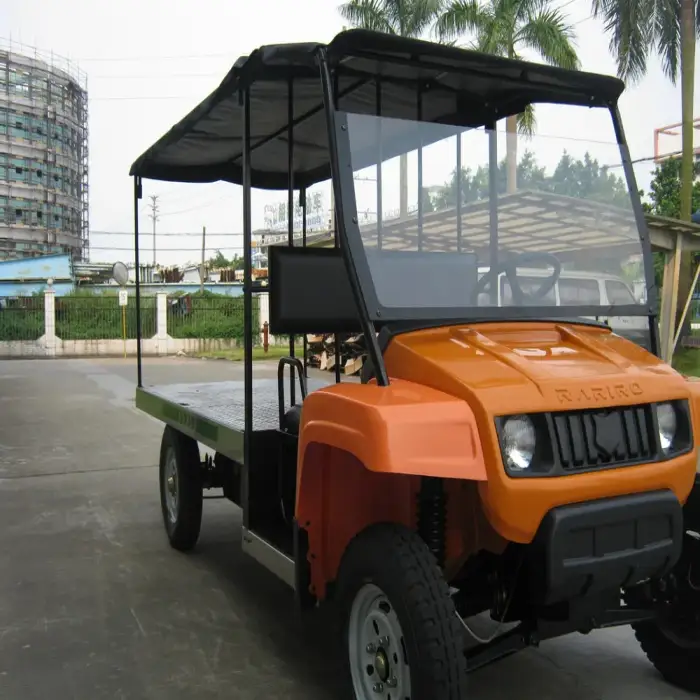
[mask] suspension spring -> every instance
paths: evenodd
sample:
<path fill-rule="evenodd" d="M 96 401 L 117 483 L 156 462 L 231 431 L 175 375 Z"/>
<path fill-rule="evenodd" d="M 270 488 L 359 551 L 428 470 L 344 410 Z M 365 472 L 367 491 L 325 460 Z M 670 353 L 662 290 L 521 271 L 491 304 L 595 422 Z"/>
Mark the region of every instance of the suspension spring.
<path fill-rule="evenodd" d="M 418 497 L 418 506 L 417 527 L 419 535 L 423 538 L 431 552 L 435 557 L 440 568 L 444 568 L 445 560 L 446 498 L 442 479 L 433 477 L 423 477 Z"/>

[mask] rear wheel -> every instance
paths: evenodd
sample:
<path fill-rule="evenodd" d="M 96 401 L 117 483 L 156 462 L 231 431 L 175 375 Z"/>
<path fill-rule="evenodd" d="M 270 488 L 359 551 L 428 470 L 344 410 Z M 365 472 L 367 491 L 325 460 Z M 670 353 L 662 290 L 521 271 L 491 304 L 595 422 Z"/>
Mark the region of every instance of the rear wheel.
<path fill-rule="evenodd" d="M 465 697 L 466 669 L 462 631 L 448 588 L 433 556 L 418 535 L 406 528 L 394 525 L 377 525 L 360 534 L 349 546 L 342 563 L 338 579 L 338 599 L 343 616 L 346 657 L 350 679 L 356 700 L 460 700 Z"/>
<path fill-rule="evenodd" d="M 190 550 L 196 545 L 201 527 L 203 495 L 202 472 L 198 445 L 195 441 L 169 426 L 165 427 L 161 444 L 159 476 L 162 514 L 167 534 L 172 547 L 181 551 Z"/>

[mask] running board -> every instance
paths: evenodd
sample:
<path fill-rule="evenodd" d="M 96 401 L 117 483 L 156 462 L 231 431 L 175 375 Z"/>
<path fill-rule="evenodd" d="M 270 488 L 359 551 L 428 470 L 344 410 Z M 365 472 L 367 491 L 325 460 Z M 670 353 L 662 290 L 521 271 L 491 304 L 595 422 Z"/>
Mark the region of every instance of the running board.
<path fill-rule="evenodd" d="M 261 537 L 248 529 L 242 527 L 242 550 L 253 558 L 283 581 L 288 584 L 291 588 L 295 589 L 295 563 L 293 559 Z"/>

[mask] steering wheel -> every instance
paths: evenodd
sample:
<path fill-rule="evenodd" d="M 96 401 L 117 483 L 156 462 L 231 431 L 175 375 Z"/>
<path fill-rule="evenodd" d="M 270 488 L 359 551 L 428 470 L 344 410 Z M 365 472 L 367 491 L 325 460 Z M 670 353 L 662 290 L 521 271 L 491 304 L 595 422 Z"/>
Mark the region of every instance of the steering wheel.
<path fill-rule="evenodd" d="M 486 288 L 490 284 L 496 284 L 500 274 L 504 273 L 509 282 L 513 297 L 514 305 L 523 306 L 529 300 L 535 300 L 544 298 L 554 288 L 561 274 L 561 264 L 557 257 L 549 253 L 543 252 L 525 252 L 514 256 L 509 260 L 501 263 L 496 267 L 488 271 L 477 283 L 474 289 L 472 303 L 478 306 L 478 297 Z M 537 263 L 545 263 L 553 267 L 552 275 L 543 279 L 542 283 L 534 292 L 527 294 L 523 291 L 518 281 L 517 268 L 529 264 Z"/>

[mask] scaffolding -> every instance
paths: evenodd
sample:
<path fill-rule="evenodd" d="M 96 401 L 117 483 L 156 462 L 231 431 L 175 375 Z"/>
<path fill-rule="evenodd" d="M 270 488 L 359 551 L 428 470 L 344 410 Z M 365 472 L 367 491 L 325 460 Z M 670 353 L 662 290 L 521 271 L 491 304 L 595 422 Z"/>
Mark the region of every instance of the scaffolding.
<path fill-rule="evenodd" d="M 89 150 L 87 77 L 77 66 L 66 59 L 19 44 L 0 40 L 0 257 L 22 257 L 69 251 L 75 261 L 89 258 Z"/>

